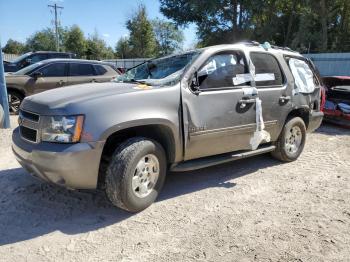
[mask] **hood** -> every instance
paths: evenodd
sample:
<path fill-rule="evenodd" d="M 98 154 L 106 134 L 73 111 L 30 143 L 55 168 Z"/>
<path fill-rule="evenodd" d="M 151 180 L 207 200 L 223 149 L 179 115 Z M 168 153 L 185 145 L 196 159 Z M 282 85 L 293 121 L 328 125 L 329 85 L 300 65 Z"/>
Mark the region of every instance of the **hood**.
<path fill-rule="evenodd" d="M 118 83 L 110 82 L 106 83 L 94 83 L 70 86 L 62 88 L 59 88 L 44 92 L 34 95 L 26 97 L 23 102 L 21 106 L 24 109 L 31 111 L 40 113 L 55 109 L 62 109 L 70 105 L 76 105 L 87 101 L 101 99 L 101 98 L 125 94 L 140 91 L 153 88 L 139 84 Z"/>

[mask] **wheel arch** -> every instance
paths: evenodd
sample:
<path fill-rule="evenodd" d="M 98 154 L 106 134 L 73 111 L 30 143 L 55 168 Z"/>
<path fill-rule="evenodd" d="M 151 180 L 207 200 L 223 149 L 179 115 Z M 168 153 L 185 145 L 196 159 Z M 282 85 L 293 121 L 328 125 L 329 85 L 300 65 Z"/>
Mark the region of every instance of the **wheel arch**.
<path fill-rule="evenodd" d="M 154 140 L 160 144 L 164 149 L 166 153 L 166 157 L 168 164 L 175 162 L 177 149 L 176 144 L 175 134 L 170 127 L 164 124 L 156 123 L 158 124 L 148 124 L 132 126 L 122 129 L 116 131 L 109 134 L 104 145 L 101 158 L 98 179 L 98 183 L 100 187 L 102 185 L 105 177 L 105 171 L 107 167 L 111 157 L 113 153 L 120 144 L 126 140 L 133 137 L 143 137 Z"/>
<path fill-rule="evenodd" d="M 299 117 L 304 121 L 306 128 L 307 129 L 308 129 L 309 123 L 310 110 L 309 107 L 302 107 L 298 108 L 295 108 L 293 109 L 289 112 L 285 121 L 285 123 L 290 119 L 294 117 Z"/>
<path fill-rule="evenodd" d="M 16 92 L 20 94 L 24 97 L 26 97 L 26 92 L 21 88 L 20 88 L 13 86 L 7 86 L 7 92 L 11 91 Z"/>

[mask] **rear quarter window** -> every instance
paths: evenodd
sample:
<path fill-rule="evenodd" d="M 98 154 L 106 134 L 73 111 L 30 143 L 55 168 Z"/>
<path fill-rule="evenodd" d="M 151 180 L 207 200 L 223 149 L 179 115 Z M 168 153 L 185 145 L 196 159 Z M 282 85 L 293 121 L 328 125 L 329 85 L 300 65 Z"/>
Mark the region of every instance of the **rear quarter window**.
<path fill-rule="evenodd" d="M 284 81 L 284 79 L 282 71 L 277 60 L 273 55 L 267 53 L 251 52 L 250 55 L 251 60 L 255 67 L 255 74 L 257 75 L 270 74 L 268 75 L 273 74 L 274 76 L 274 80 L 264 81 L 262 81 L 256 80 L 256 86 L 258 87 L 275 86 L 279 86 L 283 85 Z"/>
<path fill-rule="evenodd" d="M 94 65 L 95 71 L 96 71 L 96 75 L 102 75 L 106 74 L 108 70 L 103 66 L 101 65 Z"/>
<path fill-rule="evenodd" d="M 295 58 L 291 57 L 287 58 L 287 62 L 294 78 L 296 88 L 295 88 L 298 92 L 303 93 L 312 93 L 319 84 L 317 77 L 312 68 L 305 60 L 299 58 Z"/>

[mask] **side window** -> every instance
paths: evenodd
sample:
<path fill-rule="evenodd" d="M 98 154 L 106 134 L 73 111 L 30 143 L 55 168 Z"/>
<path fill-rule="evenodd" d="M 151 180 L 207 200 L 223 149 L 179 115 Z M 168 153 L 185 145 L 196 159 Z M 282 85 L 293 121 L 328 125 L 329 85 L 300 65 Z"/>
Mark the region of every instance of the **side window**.
<path fill-rule="evenodd" d="M 308 63 L 301 59 L 293 58 L 289 58 L 288 63 L 294 78 L 297 91 L 303 93 L 312 93 L 315 89 L 316 86 L 318 86 L 318 81 L 316 76 L 313 72 L 313 71 L 308 64 Z"/>
<path fill-rule="evenodd" d="M 96 75 L 104 75 L 107 71 L 107 70 L 104 66 L 98 65 L 94 65 L 95 71 L 96 71 Z"/>
<path fill-rule="evenodd" d="M 283 75 L 280 67 L 276 59 L 273 55 L 265 53 L 252 52 L 250 55 L 251 60 L 255 67 L 255 73 L 256 77 L 255 79 L 256 85 L 257 87 L 268 86 L 279 86 L 283 84 Z"/>
<path fill-rule="evenodd" d="M 33 64 L 43 60 L 46 60 L 48 58 L 46 54 L 36 54 L 32 55 L 29 59 L 31 59 L 31 63 Z"/>
<path fill-rule="evenodd" d="M 43 77 L 61 77 L 66 75 L 65 69 L 66 65 L 67 64 L 59 63 L 54 63 L 56 64 L 51 64 L 43 68 L 38 70 L 39 73 L 40 71 L 43 75 Z"/>
<path fill-rule="evenodd" d="M 93 66 L 90 64 L 83 64 L 71 63 L 70 66 L 69 75 L 72 76 L 94 76 L 95 74 L 95 72 Z"/>
<path fill-rule="evenodd" d="M 245 74 L 247 71 L 245 60 L 242 53 L 237 52 L 223 53 L 217 54 L 208 59 L 198 72 L 198 80 L 200 85 L 200 89 L 210 89 L 221 88 L 234 87 L 234 79 L 237 75 L 241 74 Z"/>

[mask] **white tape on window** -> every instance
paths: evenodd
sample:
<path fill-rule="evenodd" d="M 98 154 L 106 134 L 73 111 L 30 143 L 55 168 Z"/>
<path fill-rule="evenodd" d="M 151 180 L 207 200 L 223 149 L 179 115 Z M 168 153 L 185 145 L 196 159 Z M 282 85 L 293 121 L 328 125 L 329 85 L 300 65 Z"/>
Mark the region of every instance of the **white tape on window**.
<path fill-rule="evenodd" d="M 237 74 L 236 77 L 233 78 L 233 83 L 234 85 L 238 85 L 252 81 L 252 77 L 251 74 Z"/>
<path fill-rule="evenodd" d="M 263 73 L 259 74 L 256 74 L 254 79 L 255 79 L 256 82 L 267 81 L 274 81 L 275 79 L 275 74 L 273 73 Z"/>
<path fill-rule="evenodd" d="M 250 74 L 237 74 L 236 77 L 233 78 L 233 83 L 234 85 L 238 85 L 252 81 L 252 75 Z M 256 82 L 269 81 L 274 81 L 275 79 L 275 74 L 273 73 L 264 73 L 260 74 L 256 74 L 254 78 L 254 79 Z"/>

